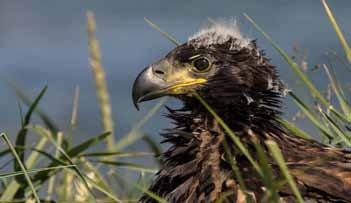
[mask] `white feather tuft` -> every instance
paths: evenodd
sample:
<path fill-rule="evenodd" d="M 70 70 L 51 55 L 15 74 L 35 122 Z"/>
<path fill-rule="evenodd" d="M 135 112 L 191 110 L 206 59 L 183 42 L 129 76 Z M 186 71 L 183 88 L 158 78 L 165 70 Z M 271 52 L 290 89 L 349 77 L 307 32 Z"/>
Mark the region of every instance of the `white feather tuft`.
<path fill-rule="evenodd" d="M 211 21 L 211 23 L 202 28 L 196 33 L 188 39 L 188 43 L 193 45 L 196 47 L 208 47 L 215 44 L 223 44 L 229 40 L 233 40 L 233 44 L 231 45 L 231 49 L 247 47 L 247 48 L 251 48 L 250 45 L 251 39 L 244 37 L 241 33 L 238 25 L 235 19 L 230 20 L 226 20 L 220 19 L 222 20 Z"/>

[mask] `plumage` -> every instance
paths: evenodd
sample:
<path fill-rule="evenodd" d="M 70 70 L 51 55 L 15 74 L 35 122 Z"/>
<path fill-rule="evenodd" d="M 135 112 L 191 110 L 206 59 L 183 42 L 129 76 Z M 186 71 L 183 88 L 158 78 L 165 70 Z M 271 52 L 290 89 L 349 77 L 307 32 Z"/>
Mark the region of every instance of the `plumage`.
<path fill-rule="evenodd" d="M 219 115 L 241 140 L 257 161 L 255 143 L 260 143 L 264 148 L 266 140 L 273 140 L 279 145 L 288 166 L 305 200 L 313 200 L 317 202 L 351 202 L 351 153 L 345 150 L 329 147 L 312 140 L 302 139 L 287 131 L 279 121 L 282 99 L 287 90 L 284 84 L 280 81 L 276 69 L 262 51 L 257 48 L 255 41 L 242 37 L 237 27 L 219 23 L 211 26 L 190 38 L 188 42 L 175 48 L 166 57 L 151 65 L 138 76 L 133 88 L 133 98 L 136 104 L 140 102 L 163 96 L 173 96 L 183 101 L 184 105 L 181 109 L 172 109 L 168 107 L 168 116 L 177 127 L 165 131 L 161 134 L 164 138 L 163 142 L 171 143 L 171 147 L 162 155 L 162 166 L 150 187 L 151 191 L 170 202 L 213 202 L 220 200 L 227 202 L 236 202 L 240 196 L 238 181 L 230 165 L 224 149 L 224 144 L 227 143 L 241 173 L 248 192 L 252 193 L 257 202 L 266 202 L 262 180 L 246 158 L 239 151 L 209 112 L 199 102 L 193 95 L 193 91 L 197 92 Z M 296 202 L 290 187 L 286 185 L 279 190 L 280 197 L 287 202 Z M 280 172 L 273 159 L 268 158 L 275 177 L 281 177 Z M 155 202 L 151 197 L 145 195 L 139 200 L 146 203 Z"/>

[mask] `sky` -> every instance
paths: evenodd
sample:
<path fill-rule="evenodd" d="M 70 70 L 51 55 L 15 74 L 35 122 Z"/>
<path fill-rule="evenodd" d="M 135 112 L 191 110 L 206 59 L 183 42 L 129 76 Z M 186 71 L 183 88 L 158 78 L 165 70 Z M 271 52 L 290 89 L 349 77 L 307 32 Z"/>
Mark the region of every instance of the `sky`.
<path fill-rule="evenodd" d="M 310 70 L 315 64 L 330 62 L 325 53 L 335 51 L 344 58 L 342 49 L 319 0 L 264 0 L 216 0 L 179 0 L 175 1 L 155 0 L 130 0 L 126 1 L 114 0 L 95 1 L 91 0 L 70 0 L 50 1 L 28 0 L 24 1 L 8 0 L 0 0 L 0 10 L 0 130 L 7 133 L 13 140 L 20 125 L 20 119 L 18 107 L 19 100 L 13 90 L 9 87 L 8 82 L 18 85 L 33 98 L 47 84 L 48 89 L 39 106 L 48 113 L 64 132 L 68 130 L 71 114 L 73 93 L 76 86 L 80 87 L 80 94 L 77 129 L 73 139 L 77 142 L 100 133 L 102 129 L 92 73 L 88 61 L 88 50 L 86 28 L 86 13 L 89 9 L 95 13 L 97 24 L 97 35 L 101 46 L 103 65 L 106 72 L 116 130 L 115 136 L 117 140 L 124 136 L 132 127 L 158 101 L 152 101 L 141 105 L 141 112 L 134 108 L 131 97 L 131 87 L 136 76 L 145 67 L 166 55 L 175 46 L 144 22 L 145 16 L 182 42 L 208 22 L 208 18 L 236 19 L 244 35 L 258 40 L 258 46 L 266 51 L 267 55 L 277 67 L 282 78 L 292 90 L 301 91 L 301 96 L 305 98 L 307 94 L 296 80 L 296 77 L 281 57 L 244 17 L 242 13 L 248 13 L 287 53 L 293 54 L 293 46 L 298 45 L 306 54 Z M 328 1 L 346 36 L 350 38 L 351 0 L 346 0 Z M 166 111 L 161 110 L 145 125 L 144 130 L 157 139 L 161 129 L 170 126 L 170 122 L 162 116 Z M 320 89 L 325 88 L 327 83 L 325 75 L 321 70 L 310 74 Z M 297 109 L 288 97 L 284 107 L 285 116 L 291 118 Z M 335 67 L 339 79 L 346 82 L 349 80 L 344 68 L 339 65 Z M 178 102 L 171 100 L 167 105 L 178 106 Z M 301 126 L 311 130 L 305 123 L 301 122 Z M 133 148 L 143 148 L 140 143 Z M 33 122 L 40 122 L 36 117 Z"/>

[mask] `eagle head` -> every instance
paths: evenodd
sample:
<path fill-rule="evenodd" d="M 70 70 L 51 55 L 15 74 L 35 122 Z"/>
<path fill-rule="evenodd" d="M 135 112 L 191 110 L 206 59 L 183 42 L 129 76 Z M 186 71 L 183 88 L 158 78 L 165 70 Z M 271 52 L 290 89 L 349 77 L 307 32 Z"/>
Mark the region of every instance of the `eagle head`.
<path fill-rule="evenodd" d="M 196 92 L 207 101 L 215 105 L 221 105 L 241 107 L 251 105 L 259 106 L 266 105 L 268 100 L 274 107 L 280 102 L 272 100 L 271 96 L 278 97 L 280 94 L 281 87 L 275 67 L 269 64 L 269 60 L 264 55 L 263 51 L 258 50 L 255 41 L 242 36 L 235 22 L 215 22 L 202 29 L 194 35 L 185 43 L 176 47 L 163 58 L 144 69 L 137 77 L 133 86 L 133 102 L 138 109 L 138 103 L 164 96 L 173 96 L 179 98 L 184 101 L 195 101 L 194 92 Z"/>

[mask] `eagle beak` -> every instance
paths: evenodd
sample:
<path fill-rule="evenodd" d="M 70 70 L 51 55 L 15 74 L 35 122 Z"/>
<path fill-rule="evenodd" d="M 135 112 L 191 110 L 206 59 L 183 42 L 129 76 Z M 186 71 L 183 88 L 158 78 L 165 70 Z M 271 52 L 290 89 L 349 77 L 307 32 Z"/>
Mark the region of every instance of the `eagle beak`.
<path fill-rule="evenodd" d="M 158 74 L 162 74 L 162 72 L 154 71 L 152 67 L 152 66 L 146 68 L 139 74 L 134 82 L 133 87 L 132 94 L 133 102 L 136 108 L 139 110 L 139 108 L 138 104 L 141 102 L 154 99 L 160 97 L 165 96 L 166 94 L 166 90 L 165 92 L 167 86 L 166 82 L 161 78 L 163 77 L 159 77 Z"/>
<path fill-rule="evenodd" d="M 132 96 L 135 107 L 139 110 L 138 105 L 141 102 L 158 98 L 163 96 L 183 94 L 187 93 L 192 86 L 204 83 L 208 80 L 201 78 L 194 78 L 190 75 L 188 69 L 179 69 L 173 66 L 165 59 L 164 59 L 146 68 L 139 74 L 134 82 Z"/>

